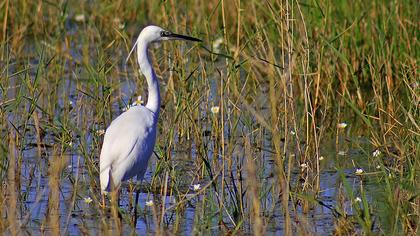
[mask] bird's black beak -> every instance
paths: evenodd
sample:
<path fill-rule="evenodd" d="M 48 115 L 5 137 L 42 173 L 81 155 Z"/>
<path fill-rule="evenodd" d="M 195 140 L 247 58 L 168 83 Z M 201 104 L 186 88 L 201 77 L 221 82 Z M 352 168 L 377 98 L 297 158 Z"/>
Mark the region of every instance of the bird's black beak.
<path fill-rule="evenodd" d="M 170 32 L 169 32 L 164 36 L 169 38 L 172 39 L 176 39 L 192 41 L 198 42 L 202 42 L 202 40 L 192 37 L 184 35 L 177 34 Z"/>

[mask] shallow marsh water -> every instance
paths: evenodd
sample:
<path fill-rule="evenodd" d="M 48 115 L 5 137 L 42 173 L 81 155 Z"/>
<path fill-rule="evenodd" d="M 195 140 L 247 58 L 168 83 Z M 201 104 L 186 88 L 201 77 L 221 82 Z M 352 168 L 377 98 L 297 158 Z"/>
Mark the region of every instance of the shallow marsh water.
<path fill-rule="evenodd" d="M 99 209 L 86 201 L 86 200 L 99 192 L 90 188 L 90 180 L 83 160 L 80 156 L 68 154 L 68 158 L 72 160 L 63 172 L 60 189 L 60 223 L 61 231 L 73 235 L 79 235 L 87 230 L 90 234 L 102 232 L 99 223 L 102 216 L 98 213 Z M 333 209 L 337 203 L 338 189 L 337 184 L 342 180 L 336 168 L 338 161 L 347 180 L 357 190 L 361 178 L 355 174 L 355 169 L 352 165 L 352 161 L 356 161 L 361 167 L 367 165 L 364 155 L 351 154 L 339 157 L 333 150 L 325 154 L 324 167 L 320 177 L 320 194 L 317 199 L 327 206 L 317 206 L 305 214 L 299 209 L 300 220 L 305 220 L 307 224 L 311 225 L 311 232 L 321 235 L 330 232 L 333 228 L 335 213 Z M 36 158 L 35 150 L 31 149 L 26 152 L 23 162 L 21 179 L 22 205 L 19 211 L 25 226 L 22 231 L 31 234 L 37 234 L 47 214 L 49 194 L 47 163 Z M 174 209 L 167 211 L 164 218 L 165 226 L 169 228 L 176 220 L 181 221 L 178 232 L 184 234 L 190 234 L 197 231 L 195 214 L 199 214 L 200 208 L 204 207 L 200 203 L 201 193 L 189 201 L 181 215 L 177 215 Z M 143 183 L 142 189 L 146 191 L 140 194 L 139 202 L 142 213 L 137 222 L 136 231 L 141 232 L 155 233 L 153 218 L 150 208 L 145 205 L 146 201 L 152 199 L 156 202 L 162 201 L 162 195 L 154 193 L 147 192 L 147 185 Z M 270 213 L 267 228 L 267 233 L 276 235 L 284 233 L 282 227 L 283 218 L 279 203 L 268 193 L 263 202 L 264 207 Z M 188 160 L 174 151 L 172 162 L 178 167 L 180 172 L 191 172 L 193 160 Z M 274 162 L 270 159 L 270 155 L 265 155 L 264 161 L 266 168 L 262 178 L 262 185 L 272 186 L 270 175 L 272 166 Z M 365 185 L 369 201 L 376 197 L 381 190 L 375 181 L 367 181 Z M 120 204 L 125 211 L 129 208 L 127 187 L 125 183 L 122 190 Z M 152 159 L 145 177 L 145 182 L 151 181 L 152 173 L 156 166 L 156 158 Z M 220 231 L 217 221 L 213 221 L 204 231 L 216 233 Z M 173 207 L 176 203 L 175 196 L 166 196 L 166 208 Z M 184 192 L 194 193 L 191 185 L 187 182 L 180 186 Z M 351 204 L 345 203 L 349 214 L 352 214 Z M 76 187 L 77 189 L 76 201 L 72 203 L 72 200 Z M 133 231 L 127 224 L 124 231 L 127 233 Z M 79 179 L 77 187 L 71 182 L 75 179 Z M 298 178 L 299 170 L 292 174 Z M 203 180 L 201 186 L 205 185 L 207 180 Z M 48 227 L 44 230 L 48 233 Z M 31 185 L 27 182 L 31 180 Z"/>
<path fill-rule="evenodd" d="M 348 1 L 305 3 L 289 1 L 208 1 L 207 5 L 189 1 L 182 5 L 177 1 L 65 1 L 23 1 L 3 1 L 0 5 L 1 36 L 0 53 L 0 234 L 61 234 L 65 235 L 116 234 L 121 230 L 124 234 L 247 235 L 293 235 L 416 234 L 419 220 L 418 169 L 418 116 L 418 27 L 413 21 L 417 15 L 416 1 Z M 127 184 L 123 185 L 117 214 L 101 207 L 98 173 L 98 160 L 104 128 L 140 96 L 147 101 L 145 81 L 138 71 L 134 55 L 126 64 L 125 59 L 141 27 L 151 20 L 167 28 L 203 39 L 203 44 L 170 43 L 151 50 L 161 87 L 163 102 L 154 157 L 150 161 L 144 181 L 140 185 L 140 214 L 134 228 L 131 218 L 132 195 Z"/>

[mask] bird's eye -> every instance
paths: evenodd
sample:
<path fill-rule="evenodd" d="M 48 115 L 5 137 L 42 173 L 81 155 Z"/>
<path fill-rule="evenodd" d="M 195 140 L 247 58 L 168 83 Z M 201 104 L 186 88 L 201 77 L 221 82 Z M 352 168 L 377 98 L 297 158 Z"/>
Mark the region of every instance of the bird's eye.
<path fill-rule="evenodd" d="M 170 32 L 166 31 L 161 31 L 160 33 L 161 37 L 166 37 L 170 35 Z"/>

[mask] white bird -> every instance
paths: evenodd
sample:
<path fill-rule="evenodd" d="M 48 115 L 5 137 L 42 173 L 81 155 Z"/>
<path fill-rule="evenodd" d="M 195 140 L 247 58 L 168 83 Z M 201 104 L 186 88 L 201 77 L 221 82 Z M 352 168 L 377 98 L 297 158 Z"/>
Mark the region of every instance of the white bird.
<path fill-rule="evenodd" d="M 195 41 L 202 41 L 192 37 L 172 33 L 157 26 L 147 26 L 141 32 L 128 56 L 129 57 L 137 45 L 137 58 L 141 73 L 146 77 L 148 88 L 148 100 L 145 106 L 140 105 L 131 107 L 115 119 L 112 122 L 106 131 L 100 157 L 100 182 L 102 193 L 118 188 L 122 182 L 136 176 L 138 180 L 142 181 L 155 145 L 157 124 L 161 102 L 159 84 L 151 64 L 148 52 L 148 46 L 152 43 L 167 40 L 175 40 L 177 39 Z M 135 201 L 138 202 L 138 194 Z"/>

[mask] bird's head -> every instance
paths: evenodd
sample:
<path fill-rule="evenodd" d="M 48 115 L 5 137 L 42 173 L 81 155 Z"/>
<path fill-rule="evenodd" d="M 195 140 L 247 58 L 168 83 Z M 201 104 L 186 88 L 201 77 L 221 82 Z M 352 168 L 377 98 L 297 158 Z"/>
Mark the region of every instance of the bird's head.
<path fill-rule="evenodd" d="M 128 61 L 128 58 L 131 54 L 137 44 L 141 42 L 141 43 L 148 44 L 162 41 L 171 40 L 185 40 L 192 41 L 201 42 L 202 40 L 192 37 L 184 35 L 177 34 L 166 30 L 158 26 L 152 25 L 151 25 L 144 28 L 143 29 L 140 34 L 138 38 L 128 56 L 127 59 Z"/>
<path fill-rule="evenodd" d="M 198 41 L 202 41 L 199 39 L 188 36 L 177 34 L 174 33 L 166 30 L 158 26 L 151 25 L 146 27 L 145 27 L 141 32 L 139 36 L 139 40 L 143 40 L 146 42 L 150 43 L 168 40 L 181 40 Z"/>

